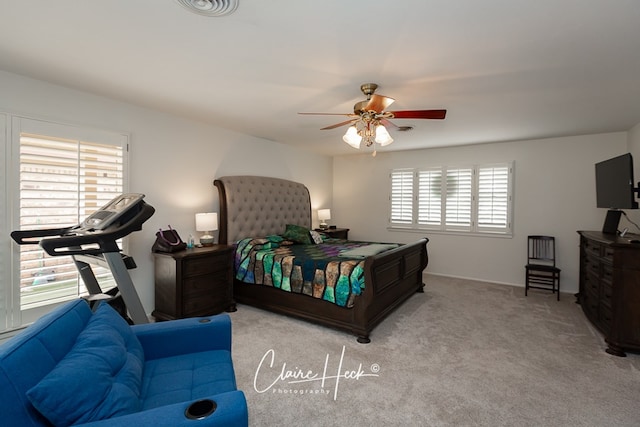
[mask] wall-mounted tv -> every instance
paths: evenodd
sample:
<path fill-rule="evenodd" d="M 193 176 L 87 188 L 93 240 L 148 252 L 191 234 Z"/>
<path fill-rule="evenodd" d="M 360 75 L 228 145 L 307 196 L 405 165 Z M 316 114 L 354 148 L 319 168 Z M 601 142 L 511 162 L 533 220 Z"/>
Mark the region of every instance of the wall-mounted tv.
<path fill-rule="evenodd" d="M 636 197 L 636 188 L 634 184 L 633 165 L 633 159 L 631 154 L 627 153 L 595 164 L 597 207 L 611 209 L 638 209 L 638 204 L 635 199 Z"/>

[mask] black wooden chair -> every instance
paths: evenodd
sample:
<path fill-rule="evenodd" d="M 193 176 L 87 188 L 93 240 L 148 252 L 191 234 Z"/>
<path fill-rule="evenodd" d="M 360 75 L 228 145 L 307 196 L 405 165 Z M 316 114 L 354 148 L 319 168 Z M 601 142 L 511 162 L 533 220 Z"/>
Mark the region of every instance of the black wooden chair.
<path fill-rule="evenodd" d="M 559 302 L 560 294 L 560 275 L 561 269 L 556 266 L 555 251 L 555 238 L 551 236 L 532 235 L 528 237 L 528 248 L 527 263 L 525 267 L 526 271 L 525 296 L 527 296 L 529 288 L 536 289 L 550 290 L 554 293 L 557 293 L 557 299 Z"/>

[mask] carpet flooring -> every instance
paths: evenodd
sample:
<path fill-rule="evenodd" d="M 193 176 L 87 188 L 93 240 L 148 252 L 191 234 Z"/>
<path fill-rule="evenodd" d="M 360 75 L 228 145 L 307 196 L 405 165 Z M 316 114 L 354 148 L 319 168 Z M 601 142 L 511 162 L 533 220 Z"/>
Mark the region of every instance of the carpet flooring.
<path fill-rule="evenodd" d="M 640 426 L 640 354 L 630 354 L 624 358 L 607 355 L 603 338 L 588 321 L 572 295 L 562 294 L 560 303 L 550 292 L 532 290 L 526 298 L 522 288 L 425 274 L 425 294 L 417 293 L 373 330 L 370 344 L 360 344 L 349 334 L 242 305 L 233 314 L 233 356 L 238 386 L 246 395 L 251 426 L 623 426 Z"/>

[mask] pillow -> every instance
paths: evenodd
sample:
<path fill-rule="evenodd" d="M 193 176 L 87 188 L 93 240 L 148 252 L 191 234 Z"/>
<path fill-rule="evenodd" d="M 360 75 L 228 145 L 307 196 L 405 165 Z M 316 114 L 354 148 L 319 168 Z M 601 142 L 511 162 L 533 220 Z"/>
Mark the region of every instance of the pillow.
<path fill-rule="evenodd" d="M 321 234 L 318 232 L 314 230 L 311 230 L 310 233 L 312 239 L 315 244 L 319 244 L 323 243 L 323 239 Z"/>
<path fill-rule="evenodd" d="M 311 230 L 305 227 L 300 226 L 291 224 L 287 224 L 285 232 L 283 235 L 283 237 L 294 242 L 308 245 L 313 243 L 310 233 Z"/>
<path fill-rule="evenodd" d="M 70 351 L 49 374 L 27 392 L 27 397 L 35 408 L 55 426 L 65 426 L 139 412 L 141 408 L 139 396 L 141 387 L 144 356 L 141 345 L 124 319 L 110 305 L 102 303 L 92 316 Z"/>

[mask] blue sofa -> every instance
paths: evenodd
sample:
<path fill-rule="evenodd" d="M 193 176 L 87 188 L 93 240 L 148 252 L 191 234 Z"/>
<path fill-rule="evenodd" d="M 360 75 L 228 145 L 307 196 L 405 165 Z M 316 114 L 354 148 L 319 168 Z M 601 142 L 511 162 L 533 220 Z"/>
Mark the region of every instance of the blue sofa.
<path fill-rule="evenodd" d="M 71 425 L 116 426 L 245 426 L 249 423 L 245 394 L 237 389 L 231 355 L 231 324 L 229 316 L 225 314 L 204 318 L 195 318 L 131 326 L 107 304 L 102 303 L 93 312 L 84 300 L 76 300 L 56 308 L 0 347 L 0 426 L 62 426 Z"/>

